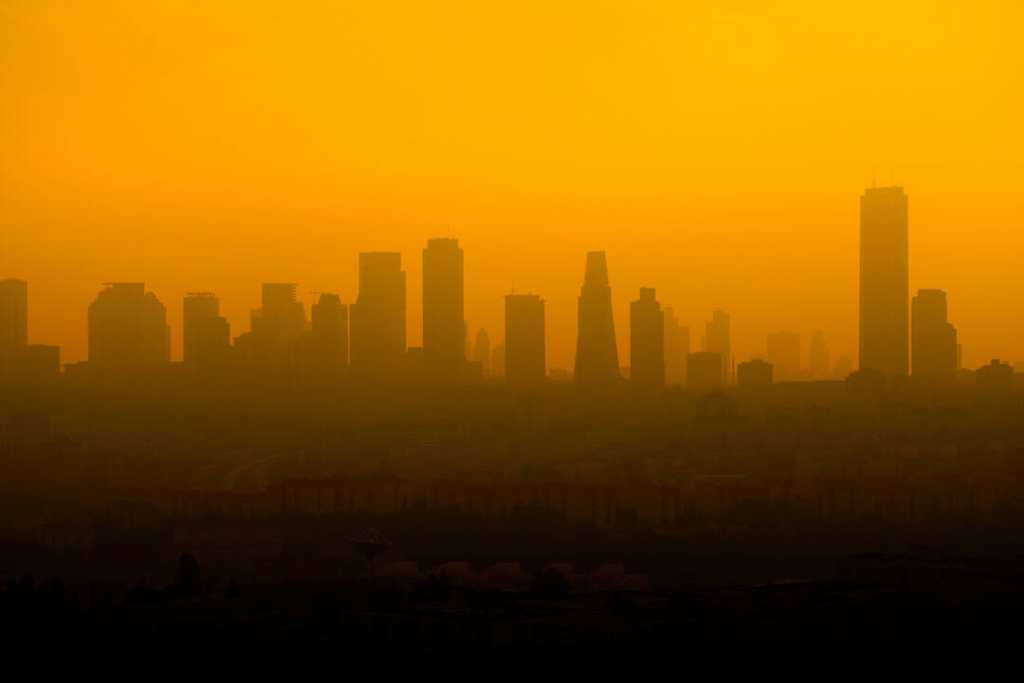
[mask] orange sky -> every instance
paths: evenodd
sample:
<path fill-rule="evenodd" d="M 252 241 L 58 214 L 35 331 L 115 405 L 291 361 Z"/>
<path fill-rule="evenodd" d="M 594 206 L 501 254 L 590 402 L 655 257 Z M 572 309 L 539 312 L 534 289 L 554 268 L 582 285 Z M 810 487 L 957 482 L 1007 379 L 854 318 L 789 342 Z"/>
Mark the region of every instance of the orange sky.
<path fill-rule="evenodd" d="M 699 334 L 715 306 L 732 312 L 737 358 L 761 352 L 767 332 L 825 330 L 835 356 L 856 354 L 857 196 L 871 182 L 904 184 L 911 201 L 911 286 L 946 288 L 969 367 L 992 357 L 1024 360 L 1018 255 L 1024 246 L 1022 227 L 1024 7 L 1018 0 L 865 0 L 855 3 L 796 0 L 421 2 L 117 0 L 0 0 L 0 276 L 30 280 L 31 341 L 63 344 L 65 361 L 84 358 L 86 307 L 104 280 L 144 280 L 168 307 L 177 357 L 183 292 L 216 291 L 237 335 L 245 330 L 262 281 L 296 280 L 307 302 L 315 291 L 338 291 L 346 302 L 355 297 L 358 251 L 401 250 L 409 277 L 410 344 L 420 343 L 420 250 L 429 236 L 458 236 L 466 252 L 467 323 L 502 336 L 502 294 L 534 290 L 548 301 L 549 366 L 571 368 L 577 295 L 587 249 L 608 250 L 621 354 L 628 359 L 628 302 L 649 285 Z"/>

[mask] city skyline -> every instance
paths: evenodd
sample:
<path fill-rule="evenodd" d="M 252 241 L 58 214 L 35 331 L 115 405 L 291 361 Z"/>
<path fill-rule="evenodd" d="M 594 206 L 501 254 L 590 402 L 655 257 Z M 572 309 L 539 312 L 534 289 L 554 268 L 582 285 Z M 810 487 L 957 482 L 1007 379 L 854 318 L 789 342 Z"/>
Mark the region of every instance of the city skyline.
<path fill-rule="evenodd" d="M 476 357 L 465 316 L 464 252 L 456 238 L 428 238 L 422 250 L 423 347 L 408 342 L 409 294 L 401 252 L 359 252 L 359 287 L 350 307 L 337 292 L 319 293 L 307 316 L 296 283 L 262 283 L 262 307 L 251 310 L 249 330 L 231 336 L 231 324 L 220 312 L 220 298 L 213 292 L 187 292 L 184 297 L 181 360 L 189 361 L 189 334 L 206 336 L 206 346 L 233 346 L 245 357 L 278 353 L 312 326 L 315 346 L 325 353 L 328 346 L 344 367 L 351 360 L 358 373 L 372 373 L 392 365 L 408 349 L 421 348 L 427 365 L 454 378 L 467 361 L 476 360 L 482 371 L 491 364 Z M 907 243 L 908 223 L 907 196 L 902 187 L 871 187 L 862 195 L 860 222 L 860 342 L 859 367 L 892 375 L 910 375 L 912 356 L 917 357 L 921 334 L 935 336 L 938 332 L 918 333 L 918 302 L 924 295 L 941 294 L 941 304 L 930 304 L 930 326 L 947 325 L 948 304 L 944 290 L 921 289 L 911 305 L 908 280 L 911 258 Z M 579 384 L 598 385 L 629 372 L 630 361 L 622 362 L 618 356 L 620 342 L 634 355 L 636 302 L 631 302 L 624 336 L 616 330 L 606 252 L 588 252 L 583 284 L 577 305 L 576 356 L 584 352 L 583 377 L 575 358 L 570 368 Z M 775 381 L 830 378 L 854 368 L 848 355 L 832 356 L 832 347 L 819 328 L 803 337 L 799 332 L 769 332 L 764 350 L 739 358 L 733 350 L 731 313 L 716 308 L 706 323 L 699 350 L 715 352 L 721 359 L 724 385 L 736 383 L 736 364 L 761 357 L 773 364 Z M 671 305 L 654 309 L 662 332 L 658 343 L 663 347 L 660 374 L 668 373 L 670 383 L 680 383 L 688 363 L 685 352 L 678 353 L 679 335 L 688 340 L 688 325 L 681 326 Z M 25 340 L 27 327 L 23 309 L 28 292 L 22 280 L 7 278 L 5 284 L 5 334 Z M 171 334 L 165 305 L 156 298 L 166 335 L 151 355 L 171 360 Z M 143 283 L 106 283 L 97 301 L 107 295 L 146 287 Z M 946 353 L 958 370 L 964 355 L 953 326 L 951 351 Z M 316 312 L 327 304 L 339 312 L 321 315 L 321 332 L 317 332 Z M 323 331 L 328 314 L 335 329 L 326 343 Z M 542 335 L 545 357 L 550 356 L 547 330 Z M 603 361 L 601 346 L 610 344 L 611 357 Z M 641 295 L 652 296 L 652 288 L 640 287 Z M 545 360 L 544 365 L 562 373 L 563 369 Z M 210 349 L 205 355 L 226 354 Z"/>

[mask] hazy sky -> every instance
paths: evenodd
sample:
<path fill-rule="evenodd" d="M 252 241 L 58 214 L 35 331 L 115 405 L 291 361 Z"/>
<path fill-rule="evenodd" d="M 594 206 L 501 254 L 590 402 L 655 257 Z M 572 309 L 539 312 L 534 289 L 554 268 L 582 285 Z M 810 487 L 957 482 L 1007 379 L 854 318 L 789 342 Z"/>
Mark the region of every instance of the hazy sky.
<path fill-rule="evenodd" d="M 502 294 L 533 291 L 548 300 L 549 366 L 571 368 L 576 300 L 587 250 L 607 249 L 622 358 L 628 358 L 628 302 L 648 285 L 692 327 L 696 344 L 714 307 L 730 311 L 738 360 L 763 351 L 766 332 L 824 330 L 836 355 L 856 355 L 857 200 L 871 182 L 904 184 L 911 202 L 911 287 L 945 288 L 969 366 L 995 356 L 1024 360 L 1019 254 L 1024 246 L 1022 96 L 1024 3 L 1017 0 L 745 0 L 452 2 L 193 0 L 0 0 L 0 276 L 30 280 L 30 341 L 63 344 L 65 361 L 84 358 L 87 306 L 104 280 L 144 280 L 168 307 L 176 357 L 180 350 L 181 295 L 190 290 L 217 291 L 235 336 L 245 330 L 262 281 L 296 280 L 307 303 L 315 291 L 338 291 L 346 303 L 355 297 L 358 251 L 401 250 L 408 275 L 410 344 L 420 343 L 420 252 L 428 237 L 456 236 L 466 250 L 467 324 L 503 336 Z"/>

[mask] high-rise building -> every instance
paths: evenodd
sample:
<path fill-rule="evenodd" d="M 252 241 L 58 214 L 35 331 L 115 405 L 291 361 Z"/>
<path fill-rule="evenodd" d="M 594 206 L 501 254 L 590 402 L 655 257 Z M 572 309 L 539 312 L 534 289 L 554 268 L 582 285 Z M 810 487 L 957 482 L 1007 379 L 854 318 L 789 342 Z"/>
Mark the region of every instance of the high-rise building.
<path fill-rule="evenodd" d="M 663 310 L 664 326 L 664 351 L 665 383 L 671 385 L 681 385 L 685 380 L 685 364 L 686 356 L 689 352 L 688 328 L 686 331 L 686 348 L 683 347 L 683 328 L 679 326 L 679 321 L 671 307 L 666 306 Z"/>
<path fill-rule="evenodd" d="M 860 368 L 875 370 L 888 375 L 908 375 L 909 348 L 908 339 L 909 276 L 908 231 L 908 199 L 902 188 L 898 187 L 869 188 L 860 199 L 860 298 L 859 307 L 860 329 Z"/>
<path fill-rule="evenodd" d="M 706 392 L 720 389 L 723 383 L 723 363 L 721 354 L 715 352 L 706 351 L 687 354 L 687 388 L 697 392 Z"/>
<path fill-rule="evenodd" d="M 630 304 L 630 378 L 633 386 L 651 389 L 664 387 L 666 377 L 665 356 L 665 317 L 659 302 L 656 298 L 656 291 L 652 288 L 641 288 L 639 299 Z"/>
<path fill-rule="evenodd" d="M 829 350 L 823 333 L 817 330 L 812 336 L 809 348 L 808 358 L 810 375 L 812 379 L 819 380 L 826 379 L 831 376 L 830 357 Z"/>
<path fill-rule="evenodd" d="M 166 319 L 166 309 L 152 292 L 147 292 L 143 283 L 107 283 L 89 307 L 88 316 L 89 327 L 88 354 L 90 367 L 102 372 L 132 371 L 168 363 L 170 358 L 170 334 Z"/>
<path fill-rule="evenodd" d="M 342 304 L 339 295 L 332 293 L 322 293 L 319 297 L 318 302 L 311 307 L 311 335 L 312 347 L 310 351 L 329 367 L 334 369 L 347 366 L 349 353 L 349 313 L 348 306 Z"/>
<path fill-rule="evenodd" d="M 393 369 L 402 362 L 406 352 L 406 275 L 401 266 L 401 254 L 393 252 L 366 252 L 359 255 L 359 293 L 356 301 L 350 308 L 350 363 L 354 371 L 364 371 L 380 372 Z"/>
<path fill-rule="evenodd" d="M 490 375 L 491 367 L 491 349 L 489 336 L 486 330 L 482 328 L 476 334 L 472 357 L 473 361 L 479 363 L 482 376 L 486 377 Z"/>
<path fill-rule="evenodd" d="M 213 293 L 188 293 L 183 299 L 183 360 L 186 365 L 195 368 L 208 369 L 223 365 L 227 360 L 230 350 L 230 326 L 227 320 L 220 315 L 219 300 Z"/>
<path fill-rule="evenodd" d="M 576 384 L 583 386 L 599 386 L 613 383 L 620 377 L 611 298 L 606 257 L 605 252 L 588 252 L 585 275 L 578 301 L 578 320 L 577 341 L 574 374 Z"/>
<path fill-rule="evenodd" d="M 704 351 L 719 354 L 721 360 L 722 382 L 728 384 L 731 374 L 732 353 L 731 346 L 731 320 L 729 315 L 721 310 L 715 310 L 711 321 L 706 324 L 704 342 Z"/>
<path fill-rule="evenodd" d="M 505 379 L 510 385 L 518 387 L 534 387 L 544 382 L 546 372 L 545 331 L 545 301 L 536 295 L 506 295 L 505 300 Z"/>
<path fill-rule="evenodd" d="M 769 386 L 773 383 L 773 364 L 761 359 L 754 359 L 738 364 L 737 369 L 737 386 L 745 388 L 759 388 Z"/>
<path fill-rule="evenodd" d="M 930 289 L 921 289 L 913 299 L 911 309 L 912 330 L 911 334 L 912 346 L 912 375 L 916 378 L 924 378 L 936 380 L 953 380 L 958 366 L 958 354 L 957 333 L 955 327 L 948 322 L 946 293 L 942 290 Z"/>
<path fill-rule="evenodd" d="M 801 366 L 801 349 L 800 334 L 791 332 L 777 332 L 767 335 L 766 344 L 766 353 L 767 359 L 773 367 L 774 378 L 783 381 L 791 381 L 799 378 Z"/>
<path fill-rule="evenodd" d="M 12 352 L 28 344 L 28 315 L 27 282 L 16 279 L 5 279 L 0 282 L 0 355 Z"/>
<path fill-rule="evenodd" d="M 465 347 L 466 329 L 464 317 L 464 265 L 463 250 L 459 247 L 458 239 L 430 239 L 423 253 L 423 350 L 425 362 L 430 366 L 457 370 L 465 361 Z"/>

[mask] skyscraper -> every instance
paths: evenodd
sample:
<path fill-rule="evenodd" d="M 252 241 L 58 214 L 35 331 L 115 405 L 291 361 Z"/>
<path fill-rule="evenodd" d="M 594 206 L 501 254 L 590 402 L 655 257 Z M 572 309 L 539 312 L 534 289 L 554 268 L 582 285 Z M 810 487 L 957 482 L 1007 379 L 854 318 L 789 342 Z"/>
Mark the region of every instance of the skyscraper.
<path fill-rule="evenodd" d="M 491 349 L 489 336 L 486 330 L 482 328 L 476 334 L 473 350 L 472 359 L 480 365 L 482 376 L 486 377 L 490 375 L 491 357 Z"/>
<path fill-rule="evenodd" d="M 860 329 L 860 368 L 876 370 L 889 375 L 906 375 L 908 371 L 908 306 L 909 302 L 908 249 L 908 199 L 902 188 L 898 187 L 869 188 L 860 199 L 860 298 L 859 307 Z"/>
<path fill-rule="evenodd" d="M 463 252 L 456 239 L 437 238 L 429 240 L 423 252 L 423 348 L 424 360 L 428 365 L 453 371 L 465 362 L 465 347 L 466 329 L 464 317 L 464 265 Z"/>
<path fill-rule="evenodd" d="M 230 324 L 219 312 L 219 300 L 213 293 L 188 293 L 183 300 L 183 361 L 188 366 L 205 370 L 225 363 L 230 352 Z"/>
<path fill-rule="evenodd" d="M 731 373 L 732 354 L 731 347 L 731 320 L 729 315 L 721 310 L 715 310 L 711 321 L 706 324 L 704 342 L 704 351 L 718 354 L 721 360 L 722 382 L 728 383 Z"/>
<path fill-rule="evenodd" d="M 329 369 L 337 369 L 347 365 L 349 353 L 349 313 L 348 306 L 342 304 L 339 295 L 332 293 L 322 293 L 311 309 L 311 325 L 312 351 Z"/>
<path fill-rule="evenodd" d="M 783 381 L 791 381 L 797 379 L 800 373 L 801 363 L 801 353 L 800 334 L 791 332 L 777 332 L 767 335 L 766 344 L 766 352 L 767 360 L 773 365 L 773 375 L 775 379 Z"/>
<path fill-rule="evenodd" d="M 152 292 L 147 292 L 143 283 L 107 283 L 89 307 L 88 316 L 89 327 L 88 354 L 90 366 L 102 372 L 121 371 L 135 371 L 169 362 L 170 346 L 170 334 L 166 319 L 166 309 Z"/>
<path fill-rule="evenodd" d="M 924 378 L 936 380 L 952 380 L 958 367 L 957 331 L 948 321 L 946 293 L 942 290 L 930 289 L 921 289 L 913 299 L 911 308 L 912 330 L 911 334 L 912 346 L 912 375 L 916 378 Z"/>
<path fill-rule="evenodd" d="M 27 345 L 28 313 L 27 290 L 27 282 L 16 279 L 5 279 L 0 282 L 0 355 L 12 352 Z"/>
<path fill-rule="evenodd" d="M 656 291 L 652 288 L 641 288 L 639 299 L 630 304 L 630 378 L 633 386 L 651 389 L 662 388 L 665 383 L 665 317 L 660 305 L 656 298 Z"/>
<path fill-rule="evenodd" d="M 406 351 L 406 275 L 401 266 L 401 254 L 393 252 L 366 252 L 359 255 L 359 293 L 356 301 L 350 308 L 350 363 L 355 371 L 364 372 L 368 371 L 377 372 L 392 369 L 401 362 Z"/>
<path fill-rule="evenodd" d="M 545 311 L 544 300 L 537 295 L 528 294 L 524 295 L 506 295 L 505 300 L 505 374 L 507 383 L 516 387 L 531 387 L 540 385 L 544 381 L 546 374 L 545 333 Z"/>
<path fill-rule="evenodd" d="M 578 301 L 578 318 L 577 343 L 574 372 L 576 385 L 584 386 L 601 386 L 614 382 L 620 377 L 606 256 L 604 252 L 588 252 L 585 275 Z"/>
<path fill-rule="evenodd" d="M 683 328 L 680 327 L 678 319 L 671 307 L 666 306 L 663 310 L 665 382 L 670 385 L 678 385 L 683 383 L 685 379 L 685 358 L 689 351 L 688 336 L 688 329 L 686 339 L 686 349 L 683 348 Z"/>
<path fill-rule="evenodd" d="M 813 334 L 809 347 L 809 369 L 811 378 L 819 380 L 828 378 L 831 374 L 829 350 L 824 336 L 822 332 L 817 331 Z"/>

